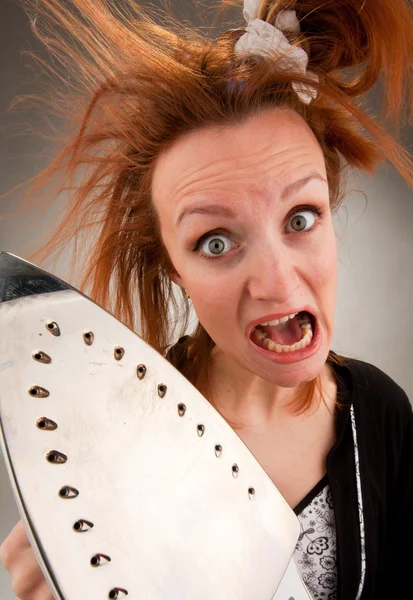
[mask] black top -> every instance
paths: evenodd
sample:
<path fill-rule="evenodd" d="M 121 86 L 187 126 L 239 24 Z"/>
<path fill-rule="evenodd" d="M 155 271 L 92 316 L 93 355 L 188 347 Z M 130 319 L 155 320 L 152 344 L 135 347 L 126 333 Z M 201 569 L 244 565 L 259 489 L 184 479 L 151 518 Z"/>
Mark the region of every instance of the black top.
<path fill-rule="evenodd" d="M 371 600 L 407 598 L 412 596 L 412 579 L 410 571 L 413 565 L 413 411 L 405 392 L 389 377 L 373 365 L 353 359 L 344 359 L 345 364 L 341 366 L 333 365 L 339 382 L 339 388 L 346 391 L 341 400 L 342 408 L 337 409 L 337 440 L 327 457 L 327 473 L 333 500 L 337 531 L 338 600 L 352 600 L 356 598 L 361 576 L 361 551 L 354 448 L 349 406 L 353 405 L 357 434 L 365 531 L 366 569 L 361 600 Z"/>

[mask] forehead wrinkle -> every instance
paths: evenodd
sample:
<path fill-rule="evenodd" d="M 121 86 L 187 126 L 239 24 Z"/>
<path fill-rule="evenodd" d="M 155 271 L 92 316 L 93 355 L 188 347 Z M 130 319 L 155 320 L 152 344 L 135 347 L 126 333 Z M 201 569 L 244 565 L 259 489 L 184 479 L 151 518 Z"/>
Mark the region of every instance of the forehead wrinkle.
<path fill-rule="evenodd" d="M 291 161 L 286 156 L 283 161 L 276 164 L 272 162 L 275 155 L 279 158 L 290 154 L 296 149 L 292 148 L 285 149 L 278 151 L 271 145 L 273 152 L 266 154 L 264 159 L 254 153 L 250 155 L 246 155 L 235 158 L 226 158 L 219 161 L 221 166 L 226 164 L 235 160 L 244 162 L 248 162 L 246 166 L 242 164 L 230 169 L 221 168 L 215 175 L 210 175 L 209 171 L 217 166 L 217 160 L 199 169 L 196 167 L 190 170 L 185 179 L 179 183 L 175 190 L 172 190 L 172 196 L 179 197 L 177 204 L 192 193 L 207 191 L 208 187 L 228 182 L 232 190 L 234 185 L 234 178 L 237 183 L 242 178 L 243 183 L 252 183 L 259 180 L 261 185 L 263 184 L 262 177 L 270 174 L 275 169 L 277 169 L 277 178 L 283 180 L 288 172 L 288 167 L 291 166 Z M 300 154 L 306 157 L 311 153 L 300 147 Z M 268 181 L 267 185 L 272 188 L 276 185 L 276 181 Z M 257 177 L 256 170 L 257 165 L 259 169 L 259 177 Z M 197 179 L 190 180 L 195 174 Z M 295 171 L 297 168 L 297 164 L 293 165 Z M 205 187 L 202 186 L 205 181 Z M 297 153 L 293 156 L 297 157 Z M 199 176 L 203 173 L 203 177 Z"/>
<path fill-rule="evenodd" d="M 185 191 L 186 188 L 196 185 L 206 179 L 214 183 L 224 180 L 228 175 L 232 176 L 240 171 L 243 172 L 245 167 L 238 165 L 235 167 L 225 168 L 228 163 L 230 164 L 234 162 L 234 160 L 239 161 L 243 158 L 247 159 L 251 157 L 228 157 L 218 160 L 212 160 L 207 164 L 200 168 L 196 164 L 193 168 L 187 167 L 189 172 L 184 180 L 179 183 L 175 191 L 178 194 L 184 193 L 184 195 L 188 195 L 188 190 Z M 210 174 L 210 170 L 217 170 L 215 174 Z M 190 180 L 195 175 L 197 179 Z"/>

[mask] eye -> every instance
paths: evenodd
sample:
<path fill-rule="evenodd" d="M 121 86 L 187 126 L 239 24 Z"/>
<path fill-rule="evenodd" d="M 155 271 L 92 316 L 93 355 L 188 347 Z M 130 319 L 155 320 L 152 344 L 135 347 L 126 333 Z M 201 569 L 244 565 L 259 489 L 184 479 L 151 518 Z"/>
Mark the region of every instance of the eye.
<path fill-rule="evenodd" d="M 309 207 L 295 212 L 289 220 L 288 222 L 292 228 L 290 229 L 287 228 L 287 232 L 303 232 L 308 231 L 313 228 L 316 221 L 316 216 L 321 217 L 323 213 L 315 207 Z"/>
<path fill-rule="evenodd" d="M 226 235 L 217 232 L 213 233 L 207 234 L 201 237 L 196 244 L 194 248 L 194 252 L 198 252 L 202 257 L 208 258 L 212 258 L 221 256 L 233 247 L 233 244 L 230 243 L 229 239 Z"/>

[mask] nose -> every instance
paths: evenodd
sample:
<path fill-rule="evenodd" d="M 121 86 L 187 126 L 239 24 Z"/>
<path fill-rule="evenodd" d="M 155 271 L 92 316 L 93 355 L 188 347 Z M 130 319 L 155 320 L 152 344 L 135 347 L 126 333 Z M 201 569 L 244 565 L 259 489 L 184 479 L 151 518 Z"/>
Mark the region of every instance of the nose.
<path fill-rule="evenodd" d="M 277 246 L 269 245 L 257 252 L 255 257 L 251 259 L 249 267 L 248 288 L 249 295 L 252 299 L 271 302 L 278 305 L 287 304 L 295 295 L 296 289 L 300 286 L 300 282 L 296 258 L 291 250 L 277 243 Z"/>

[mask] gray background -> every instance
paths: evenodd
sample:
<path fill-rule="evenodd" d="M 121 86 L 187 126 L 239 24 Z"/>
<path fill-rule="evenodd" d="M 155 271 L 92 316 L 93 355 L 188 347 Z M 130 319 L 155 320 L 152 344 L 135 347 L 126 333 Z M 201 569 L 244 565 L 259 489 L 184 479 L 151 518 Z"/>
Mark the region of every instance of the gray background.
<path fill-rule="evenodd" d="M 345 204 L 335 219 L 339 246 L 339 287 L 334 341 L 332 346 L 337 352 L 373 363 L 395 379 L 413 400 L 413 384 L 410 333 L 413 329 L 413 311 L 411 307 L 413 296 L 413 193 L 390 165 L 370 177 L 354 173 L 348 189 L 360 190 L 349 193 Z M 0 194 L 35 174 L 53 152 L 53 146 L 33 135 L 18 135 L 21 117 L 8 111 L 7 106 L 16 94 L 26 93 L 38 85 L 38 76 L 21 50 L 39 48 L 30 31 L 25 14 L 15 1 L 0 0 Z M 58 206 L 45 214 L 36 207 L 19 215 L 10 216 L 10 211 L 19 209 L 21 193 L 17 192 L 0 204 L 0 247 L 27 259 L 50 229 L 50 225 L 59 213 Z M 2 460 L 0 458 L 0 544 L 18 519 L 17 513 Z M 13 600 L 8 575 L 0 565 L 0 590 L 2 600 Z M 181 1 L 176 8 L 176 14 L 192 17 L 186 6 L 183 11 Z M 378 98 L 377 90 L 371 96 L 371 110 L 374 114 Z M 406 144 L 411 150 L 412 131 L 405 131 Z M 61 264 L 55 271 L 63 277 L 64 269 Z M 33 123 L 29 112 L 26 117 Z"/>

